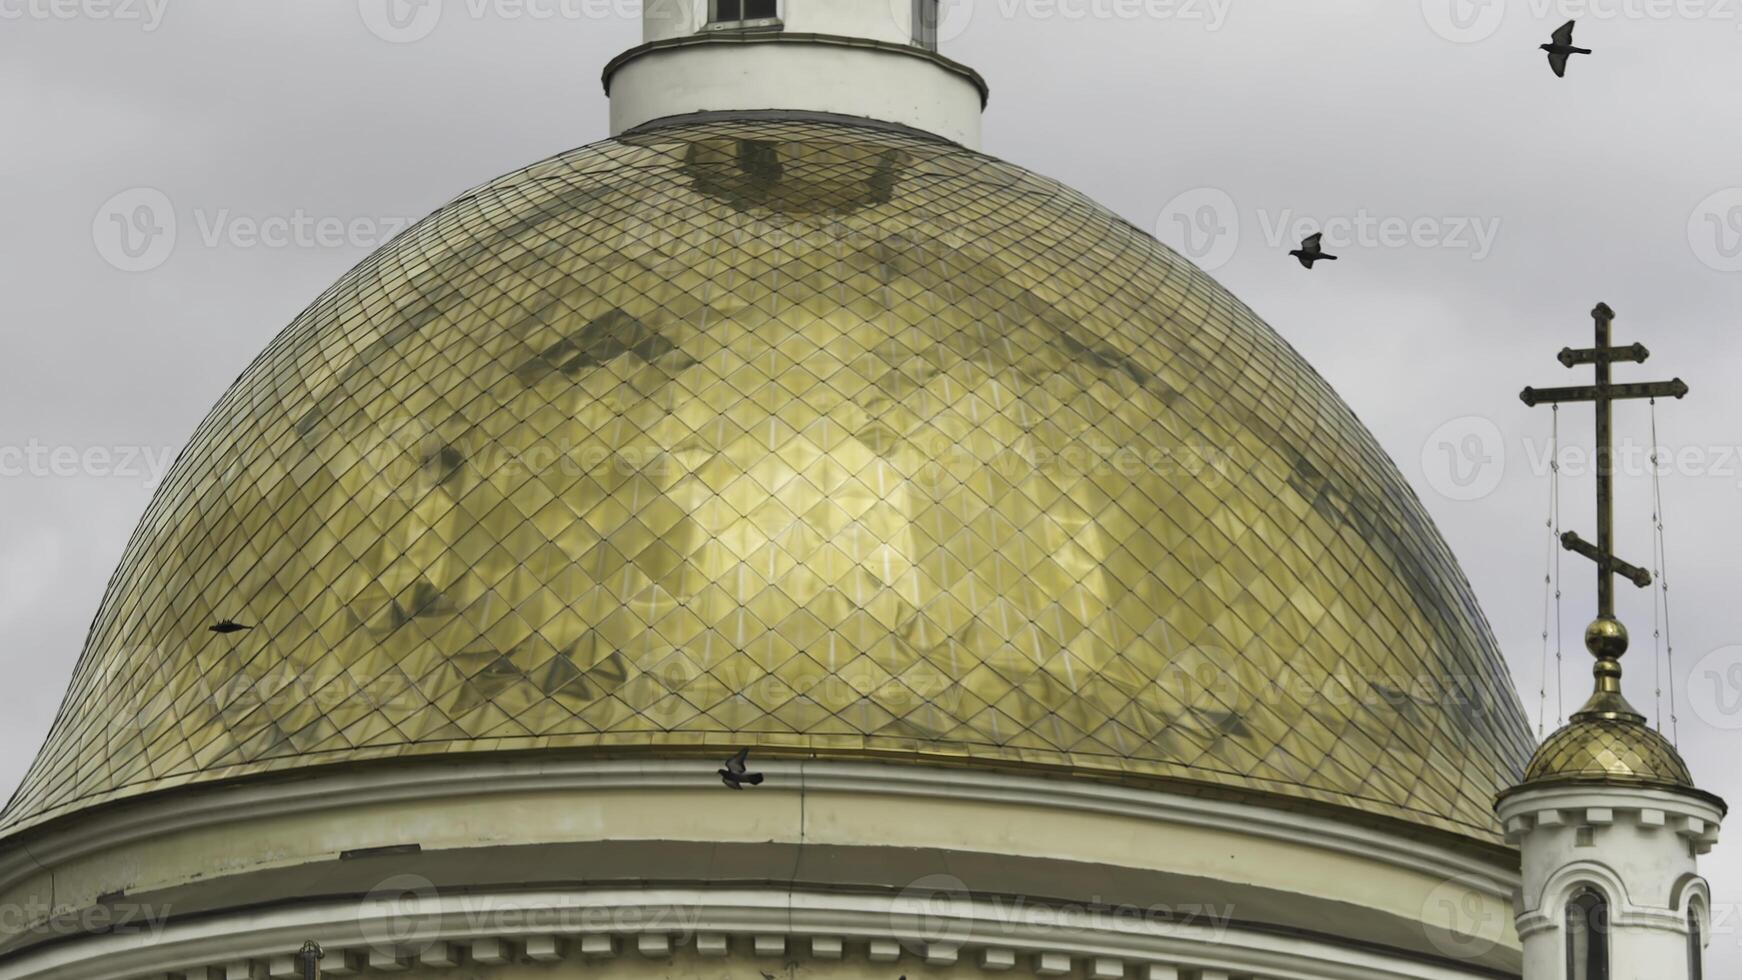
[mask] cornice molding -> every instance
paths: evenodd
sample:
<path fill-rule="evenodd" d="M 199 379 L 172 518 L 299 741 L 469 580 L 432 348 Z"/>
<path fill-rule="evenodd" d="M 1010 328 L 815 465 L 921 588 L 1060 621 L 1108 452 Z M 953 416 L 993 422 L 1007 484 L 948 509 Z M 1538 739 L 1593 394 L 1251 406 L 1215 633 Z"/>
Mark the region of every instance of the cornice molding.
<path fill-rule="evenodd" d="M 1040 977 L 1077 973 L 1092 980 L 1169 980 L 1184 970 L 1265 976 L 1266 980 L 1468 980 L 1509 976 L 1491 970 L 1406 959 L 1311 939 L 1120 916 L 1059 923 L 1056 909 L 1038 915 L 982 901 L 956 901 L 941 913 L 928 896 L 870 896 L 763 889 L 701 890 L 665 888 L 436 895 L 409 881 L 360 901 L 255 909 L 147 931 L 107 934 L 38 950 L 9 959 L 2 973 L 10 980 L 131 980 L 152 976 L 296 977 L 290 954 L 311 938 L 327 948 L 326 973 L 334 976 L 400 972 L 410 967 L 640 955 L 661 960 L 688 946 L 701 956 L 858 957 L 887 964 L 909 956 L 940 967 L 970 961 L 989 973 L 1009 970 L 1022 960 Z"/>
<path fill-rule="evenodd" d="M 1569 827 L 1610 825 L 1623 818 L 1646 829 L 1664 828 L 1689 842 L 1699 854 L 1708 853 L 1717 843 L 1721 824 L 1728 811 L 1721 800 L 1707 794 L 1639 787 L 1586 785 L 1534 786 L 1503 797 L 1496 808 L 1509 842 L 1519 844 L 1535 831 L 1566 832 Z"/>
<path fill-rule="evenodd" d="M 581 793 L 600 790 L 661 790 L 706 788 L 717 782 L 711 771 L 689 760 L 610 761 L 521 758 L 456 760 L 450 763 L 320 770 L 285 779 L 260 779 L 165 794 L 56 822 L 31 835 L 28 845 L 0 848 L 0 894 L 32 875 L 87 855 L 172 834 L 243 824 L 260 818 L 329 813 L 340 819 L 357 807 L 389 802 L 438 805 L 444 800 L 511 793 Z M 758 766 L 774 784 L 799 785 L 807 790 L 943 801 L 983 802 L 1128 817 L 1229 832 L 1356 857 L 1460 883 L 1507 902 L 1520 882 L 1518 872 L 1455 850 L 1313 815 L 1212 798 L 1100 783 L 887 764 L 769 759 Z"/>

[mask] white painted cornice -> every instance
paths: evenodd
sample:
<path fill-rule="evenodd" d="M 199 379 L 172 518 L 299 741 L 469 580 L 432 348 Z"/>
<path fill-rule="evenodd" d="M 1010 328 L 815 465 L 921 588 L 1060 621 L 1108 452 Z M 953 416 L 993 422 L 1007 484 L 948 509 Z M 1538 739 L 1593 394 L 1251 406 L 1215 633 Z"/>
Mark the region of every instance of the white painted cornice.
<path fill-rule="evenodd" d="M 327 949 L 326 972 L 334 976 L 403 971 L 407 965 L 451 966 L 468 958 L 485 964 L 522 956 L 545 961 L 635 955 L 662 958 L 689 945 L 701 956 L 860 957 L 877 963 L 919 958 L 938 966 L 970 961 L 993 973 L 1021 964 L 1041 977 L 1077 972 L 1093 980 L 1161 980 L 1185 971 L 1215 971 L 1270 980 L 1469 980 L 1496 974 L 1409 960 L 1317 940 L 1120 916 L 1059 921 L 1059 910 L 954 898 L 942 911 L 930 895 L 868 896 L 765 889 L 611 889 L 442 895 L 413 881 L 400 881 L 393 890 L 360 901 L 266 909 L 169 924 L 158 933 L 110 934 L 63 943 L 0 962 L 0 980 L 128 980 L 168 976 L 295 977 L 290 954 L 311 938 Z"/>
<path fill-rule="evenodd" d="M 1717 843 L 1720 826 L 1726 814 L 1724 807 L 1706 796 L 1657 789 L 1596 785 L 1569 785 L 1535 788 L 1506 796 L 1497 808 L 1509 841 L 1515 844 L 1537 829 L 1558 832 L 1569 826 L 1603 826 L 1624 818 L 1645 827 L 1662 827 L 1689 841 L 1699 853 L 1708 853 Z"/>
<path fill-rule="evenodd" d="M 693 760 L 605 761 L 515 758 L 397 766 L 385 764 L 305 773 L 289 779 L 262 778 L 231 784 L 172 792 L 66 818 L 33 830 L 24 845 L 0 840 L 0 894 L 32 875 L 80 857 L 191 830 L 213 830 L 286 815 L 344 817 L 359 807 L 392 802 L 438 807 L 445 801 L 513 793 L 583 794 L 604 790 L 690 790 L 718 785 L 710 767 Z M 1457 882 L 1508 901 L 1520 882 L 1516 870 L 1459 850 L 1317 815 L 1218 799 L 1083 781 L 877 763 L 769 760 L 759 766 L 773 785 L 800 785 L 806 790 L 942 801 L 966 801 L 1120 816 L 1238 833 L 1292 845 L 1316 848 Z"/>

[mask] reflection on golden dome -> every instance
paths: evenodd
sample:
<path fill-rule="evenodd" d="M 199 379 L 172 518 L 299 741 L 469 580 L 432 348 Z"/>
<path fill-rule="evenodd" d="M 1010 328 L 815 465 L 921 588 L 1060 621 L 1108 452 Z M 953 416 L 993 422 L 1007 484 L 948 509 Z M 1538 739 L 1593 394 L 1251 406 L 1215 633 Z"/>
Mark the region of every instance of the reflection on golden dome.
<path fill-rule="evenodd" d="M 1629 634 L 1624 624 L 1610 616 L 1601 616 L 1585 630 L 1585 645 L 1596 660 L 1593 669 L 1595 688 L 1593 695 L 1577 713 L 1538 748 L 1527 767 L 1524 783 L 1501 794 L 1505 796 L 1544 784 L 1594 783 L 1694 790 L 1691 774 L 1671 742 L 1646 724 L 1646 720 L 1623 695 L 1621 659 L 1629 648 Z"/>
<path fill-rule="evenodd" d="M 348 274 L 265 350 L 201 426 L 125 551 L 51 736 L 3 819 L 12 830 L 102 802 L 193 783 L 371 759 L 492 751 L 709 753 L 748 743 L 760 752 L 1037 769 L 1092 778 L 1155 780 L 1334 806 L 1497 841 L 1489 800 L 1514 780 L 1530 748 L 1526 726 L 1495 643 L 1452 557 L 1393 465 L 1327 385 L 1276 335 L 1214 282 L 1143 233 L 1059 184 L 948 143 L 902 131 L 818 121 L 737 120 L 644 131 L 537 164 L 455 201 Z M 258 628 L 230 636 L 207 628 L 230 617 Z"/>
<path fill-rule="evenodd" d="M 1523 787 L 1555 782 L 1586 782 L 1691 789 L 1695 786 L 1689 770 L 1671 743 L 1659 732 L 1638 721 L 1585 717 L 1576 719 L 1549 737 L 1529 762 Z"/>

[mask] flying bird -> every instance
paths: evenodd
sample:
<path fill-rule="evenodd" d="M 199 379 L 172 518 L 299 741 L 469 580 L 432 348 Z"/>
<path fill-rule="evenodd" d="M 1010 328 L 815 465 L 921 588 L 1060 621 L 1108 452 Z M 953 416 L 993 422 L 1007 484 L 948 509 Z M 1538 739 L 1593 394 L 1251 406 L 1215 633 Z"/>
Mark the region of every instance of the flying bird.
<path fill-rule="evenodd" d="M 1551 67 L 1557 77 L 1565 78 L 1570 56 L 1574 54 L 1591 55 L 1593 50 L 1575 47 L 1573 41 L 1576 20 L 1570 20 L 1553 34 L 1552 43 L 1541 45 L 1541 49 L 1547 52 Z"/>
<path fill-rule="evenodd" d="M 210 632 L 222 635 L 227 635 L 250 630 L 255 627 L 242 625 L 230 619 L 226 619 L 210 627 Z"/>
<path fill-rule="evenodd" d="M 1302 241 L 1301 248 L 1291 251 L 1290 255 L 1296 257 L 1305 268 L 1311 270 L 1316 262 L 1322 260 L 1336 261 L 1340 257 L 1323 252 L 1322 244 L 1323 233 L 1319 232 L 1309 236 Z"/>
<path fill-rule="evenodd" d="M 747 767 L 749 749 L 745 747 L 725 763 L 725 767 L 717 771 L 724 785 L 735 790 L 742 790 L 745 784 L 756 786 L 762 784 L 764 778 L 762 774 L 748 772 Z"/>

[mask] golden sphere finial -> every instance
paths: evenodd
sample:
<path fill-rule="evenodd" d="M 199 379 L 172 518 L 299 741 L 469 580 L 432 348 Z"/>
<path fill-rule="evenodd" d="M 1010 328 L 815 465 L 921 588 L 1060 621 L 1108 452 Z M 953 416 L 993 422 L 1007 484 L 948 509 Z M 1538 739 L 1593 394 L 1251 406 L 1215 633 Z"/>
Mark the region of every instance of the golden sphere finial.
<path fill-rule="evenodd" d="M 1629 644 L 1629 635 L 1624 625 L 1617 620 L 1610 618 L 1598 618 L 1585 631 L 1585 645 L 1590 653 L 1601 660 L 1619 660 L 1627 651 Z"/>

